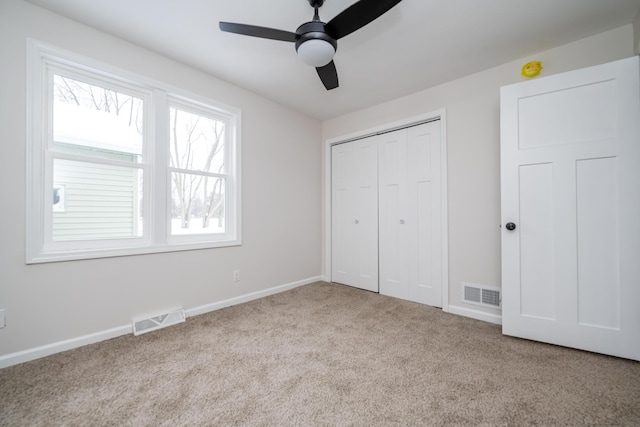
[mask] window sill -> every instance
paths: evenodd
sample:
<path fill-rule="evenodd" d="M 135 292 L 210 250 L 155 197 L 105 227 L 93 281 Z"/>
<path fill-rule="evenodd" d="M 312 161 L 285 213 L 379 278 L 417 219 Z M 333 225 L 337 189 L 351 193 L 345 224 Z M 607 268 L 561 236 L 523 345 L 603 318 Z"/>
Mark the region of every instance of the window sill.
<path fill-rule="evenodd" d="M 229 240 L 213 242 L 187 243 L 177 243 L 161 245 L 104 249 L 59 251 L 53 252 L 44 252 L 31 256 L 27 255 L 26 264 L 36 264 L 71 261 L 128 256 L 143 255 L 162 253 L 209 249 L 238 246 L 242 244 L 240 239 Z"/>

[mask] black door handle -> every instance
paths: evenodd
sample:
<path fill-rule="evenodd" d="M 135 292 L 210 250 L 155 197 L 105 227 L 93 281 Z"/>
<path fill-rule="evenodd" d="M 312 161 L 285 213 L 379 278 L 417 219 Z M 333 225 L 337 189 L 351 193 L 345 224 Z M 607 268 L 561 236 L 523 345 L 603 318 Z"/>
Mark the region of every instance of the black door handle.
<path fill-rule="evenodd" d="M 516 224 L 512 222 L 508 222 L 506 225 L 506 229 L 510 231 L 514 230 L 516 228 Z"/>

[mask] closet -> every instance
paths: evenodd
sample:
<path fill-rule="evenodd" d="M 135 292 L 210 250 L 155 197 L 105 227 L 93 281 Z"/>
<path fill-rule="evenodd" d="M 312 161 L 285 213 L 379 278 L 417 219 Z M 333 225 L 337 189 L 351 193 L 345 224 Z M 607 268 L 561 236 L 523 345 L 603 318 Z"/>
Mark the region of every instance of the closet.
<path fill-rule="evenodd" d="M 442 307 L 443 225 L 442 211 L 443 185 L 442 180 L 440 122 L 434 121 L 332 146 L 332 281 L 392 296 L 438 307 Z"/>

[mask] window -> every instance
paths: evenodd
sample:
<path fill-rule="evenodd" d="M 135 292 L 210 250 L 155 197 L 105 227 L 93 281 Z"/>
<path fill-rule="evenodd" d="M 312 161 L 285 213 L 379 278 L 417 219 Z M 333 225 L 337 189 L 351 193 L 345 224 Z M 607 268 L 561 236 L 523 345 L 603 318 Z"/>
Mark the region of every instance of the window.
<path fill-rule="evenodd" d="M 29 263 L 206 248 L 240 244 L 239 111 L 199 97 L 75 57 L 32 42 L 30 46 L 27 181 L 27 259 Z"/>
<path fill-rule="evenodd" d="M 206 116 L 201 112 L 190 112 L 188 106 L 172 102 L 170 109 L 170 160 L 172 215 L 170 231 L 172 236 L 181 235 L 225 233 L 225 197 L 227 183 L 230 179 L 225 168 L 225 123 L 217 118 L 213 114 Z"/>

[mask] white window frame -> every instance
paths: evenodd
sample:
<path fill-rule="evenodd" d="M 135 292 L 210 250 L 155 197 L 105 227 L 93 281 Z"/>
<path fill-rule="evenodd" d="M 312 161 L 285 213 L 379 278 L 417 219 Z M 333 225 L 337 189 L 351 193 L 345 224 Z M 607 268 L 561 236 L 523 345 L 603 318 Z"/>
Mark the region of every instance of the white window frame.
<path fill-rule="evenodd" d="M 27 86 L 27 139 L 26 264 L 189 250 L 241 245 L 241 157 L 241 110 L 129 72 L 29 39 L 28 43 Z M 53 241 L 51 231 L 53 172 L 53 159 L 83 160 L 141 169 L 144 175 L 143 202 L 144 219 L 142 236 L 123 239 L 100 239 L 73 241 Z M 226 165 L 225 220 L 225 233 L 170 236 L 171 193 L 169 155 L 169 106 L 189 107 L 194 112 L 202 112 L 225 122 L 225 161 Z M 101 160 L 57 153 L 51 150 L 53 95 L 50 91 L 53 73 L 64 75 L 141 98 L 144 104 L 143 151 L 141 163 L 120 164 L 116 161 Z"/>
<path fill-rule="evenodd" d="M 169 166 L 167 168 L 167 184 L 169 187 L 167 191 L 168 198 L 167 203 L 167 209 L 171 209 L 170 187 L 171 187 L 171 172 L 186 173 L 193 173 L 213 177 L 219 177 L 225 179 L 225 221 L 227 217 L 233 218 L 237 207 L 235 201 L 235 178 L 237 174 L 234 171 L 236 166 L 233 161 L 234 156 L 233 152 L 234 146 L 229 146 L 225 143 L 224 155 L 225 171 L 223 174 L 199 172 L 194 170 L 180 169 Z M 198 104 L 191 100 L 186 99 L 173 95 L 169 95 L 167 101 L 168 107 L 172 107 L 184 111 L 223 122 L 225 125 L 225 140 L 230 139 L 226 136 L 227 131 L 233 132 L 234 126 L 230 125 L 230 117 L 225 115 L 220 115 L 219 111 L 213 109 L 208 105 Z M 179 243 L 187 241 L 205 241 L 209 239 L 209 235 L 204 234 L 198 235 L 171 235 L 171 229 L 170 224 L 167 224 L 167 240 L 172 243 Z"/>

